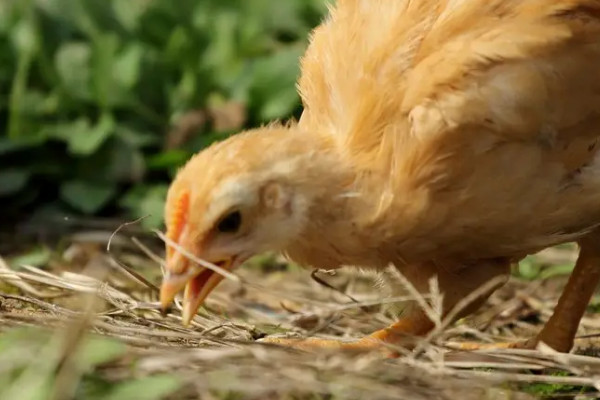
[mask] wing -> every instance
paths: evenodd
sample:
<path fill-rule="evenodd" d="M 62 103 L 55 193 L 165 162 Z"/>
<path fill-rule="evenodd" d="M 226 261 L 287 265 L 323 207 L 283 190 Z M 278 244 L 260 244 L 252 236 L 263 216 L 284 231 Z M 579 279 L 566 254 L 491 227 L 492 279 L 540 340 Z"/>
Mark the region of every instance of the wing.
<path fill-rule="evenodd" d="M 408 116 L 413 134 L 423 135 L 461 125 L 477 123 L 488 129 L 490 118 L 494 121 L 494 130 L 516 139 L 534 138 L 545 126 L 554 125 L 556 129 L 574 124 L 594 108 L 595 90 L 589 85 L 599 73 L 593 58 L 581 63 L 582 57 L 597 57 L 600 27 L 600 0 L 408 0 L 400 1 L 378 0 L 341 0 L 325 22 L 314 31 L 309 47 L 302 61 L 302 72 L 299 85 L 305 108 L 304 119 L 309 126 L 317 126 L 339 136 L 346 146 L 368 149 L 379 146 L 385 127 Z M 578 93 L 577 103 L 562 101 L 566 89 Z M 550 113 L 554 121 L 547 121 Z"/>
<path fill-rule="evenodd" d="M 425 252 L 442 243 L 453 253 L 472 253 L 475 257 L 530 250 L 565 240 L 600 222 L 600 162 L 594 163 L 600 131 L 600 0 L 475 0 L 421 1 L 342 0 L 328 21 L 316 31 L 304 60 L 300 88 L 306 109 L 301 122 L 306 129 L 319 129 L 337 138 L 344 153 L 362 167 L 381 172 L 381 205 L 370 221 L 389 221 L 387 231 L 400 238 L 411 232 L 407 246 L 414 248 L 425 237 L 432 238 Z M 468 245 L 450 243 L 455 236 Z M 406 226 L 401 233 L 391 225 Z M 407 216 L 406 208 L 419 217 Z M 411 193 L 411 202 L 401 195 Z M 464 232 L 474 232 L 467 238 Z"/>
<path fill-rule="evenodd" d="M 439 210 L 437 222 L 430 221 L 429 234 L 442 224 L 448 225 L 439 242 L 459 253 L 481 256 L 531 252 L 550 245 L 573 239 L 600 223 L 600 164 L 597 160 L 597 140 L 600 133 L 600 1 L 520 1 L 503 3 L 505 8 L 496 8 L 497 20 L 481 30 L 468 28 L 468 22 L 475 18 L 453 14 L 448 26 L 423 40 L 418 64 L 409 72 L 409 83 L 403 95 L 402 110 L 407 112 L 414 150 L 401 164 L 399 176 L 411 176 L 418 185 L 429 185 L 433 199 L 450 206 Z M 446 40 L 457 29 L 463 32 L 462 39 Z M 465 1 L 473 5 L 479 1 Z"/>

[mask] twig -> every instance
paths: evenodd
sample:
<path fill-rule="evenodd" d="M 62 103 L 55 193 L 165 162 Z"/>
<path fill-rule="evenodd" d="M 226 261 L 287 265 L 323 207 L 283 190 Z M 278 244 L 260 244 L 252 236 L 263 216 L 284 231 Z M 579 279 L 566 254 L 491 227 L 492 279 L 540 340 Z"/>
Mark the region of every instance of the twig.
<path fill-rule="evenodd" d="M 109 254 L 110 252 L 111 244 L 113 239 L 118 233 L 121 230 L 128 226 L 137 224 L 138 223 L 148 217 L 149 217 L 149 215 L 145 215 L 135 220 L 122 223 L 112 232 L 107 242 L 106 250 Z"/>
<path fill-rule="evenodd" d="M 3 272 L 4 274 L 0 276 L 0 279 L 4 280 L 8 283 L 22 290 L 23 292 L 28 293 L 40 298 L 44 298 L 55 297 L 57 293 L 50 293 L 42 292 L 36 289 L 36 288 L 25 282 L 23 280 L 16 272 L 12 270 L 0 255 L 0 274 Z"/>
<path fill-rule="evenodd" d="M 75 316 L 80 314 L 79 312 L 73 311 L 59 306 L 55 304 L 50 303 L 31 297 L 0 293 L 0 297 L 10 299 L 16 300 L 33 304 L 39 307 L 52 312 L 66 315 L 71 316 Z"/>
<path fill-rule="evenodd" d="M 176 243 L 167 237 L 161 232 L 157 230 L 153 230 L 161 240 L 162 240 L 170 246 L 195 263 L 203 267 L 221 275 L 224 277 L 237 283 L 242 283 L 242 279 L 236 275 L 216 265 L 205 260 L 199 258 Z"/>
<path fill-rule="evenodd" d="M 400 270 L 391 265 L 390 271 L 394 272 L 394 277 L 400 281 L 400 282 L 413 298 L 426 315 L 435 325 L 437 327 L 441 325 L 441 316 L 436 313 L 435 311 L 428 303 L 425 299 L 424 295 L 419 292 L 415 287 L 400 271 Z"/>
<path fill-rule="evenodd" d="M 311 271 L 310 277 L 319 284 L 332 290 L 342 295 L 352 301 L 359 308 L 363 311 L 368 313 L 369 309 L 365 306 L 359 305 L 360 302 L 350 295 L 342 290 L 330 284 L 321 278 L 317 274 L 323 270 L 315 269 Z"/>
<path fill-rule="evenodd" d="M 111 244 L 113 239 L 118 232 L 122 229 L 128 226 L 136 224 L 149 216 L 147 215 L 135 220 L 123 223 L 116 228 L 109 237 L 106 248 L 106 251 L 113 266 L 120 270 L 124 275 L 133 280 L 137 283 L 143 285 L 156 292 L 161 290 L 141 275 L 134 270 L 118 260 L 112 255 L 111 250 Z"/>
<path fill-rule="evenodd" d="M 152 290 L 157 293 L 161 290 L 155 285 L 149 281 L 147 279 L 125 264 L 117 260 L 109 253 L 109 260 L 113 266 L 120 270 L 123 274 L 137 283 L 142 285 Z"/>
<path fill-rule="evenodd" d="M 165 264 L 163 259 L 150 250 L 148 247 L 135 237 L 131 237 L 131 240 L 144 254 L 163 268 L 164 268 Z"/>

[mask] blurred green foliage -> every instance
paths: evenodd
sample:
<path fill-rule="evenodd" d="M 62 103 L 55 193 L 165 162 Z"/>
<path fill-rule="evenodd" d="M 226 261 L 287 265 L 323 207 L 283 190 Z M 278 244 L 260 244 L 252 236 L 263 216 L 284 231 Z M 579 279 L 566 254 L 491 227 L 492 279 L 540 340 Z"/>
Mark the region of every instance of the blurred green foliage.
<path fill-rule="evenodd" d="M 110 338 L 91 335 L 82 339 L 78 346 L 71 348 L 65 345 L 65 332 L 59 330 L 53 335 L 46 331 L 35 328 L 18 328 L 0 332 L 0 361 L 3 367 L 0 371 L 0 399 L 41 400 L 63 398 L 109 400 L 135 399 L 140 400 L 156 400 L 163 399 L 169 394 L 176 392 L 182 384 L 175 375 L 166 374 L 142 376 L 136 378 L 129 375 L 136 375 L 136 365 L 131 365 L 120 379 L 107 379 L 103 373 L 103 368 L 127 356 L 127 347 L 122 343 Z M 72 385 L 72 390 L 60 387 L 61 383 L 58 377 L 65 368 L 65 357 L 72 357 L 70 372 L 68 383 Z M 61 392 L 69 397 L 59 396 Z"/>
<path fill-rule="evenodd" d="M 303 53 L 309 31 L 320 21 L 326 8 L 324 0 L 113 0 L 1 0 L 0 5 L 0 196 L 6 214 L 40 211 L 92 215 L 111 215 L 125 211 L 131 218 L 152 213 L 146 224 L 156 226 L 161 222 L 162 204 L 170 176 L 190 155 L 214 141 L 245 128 L 274 119 L 285 119 L 299 112 L 300 106 L 295 87 L 298 71 L 298 58 Z"/>

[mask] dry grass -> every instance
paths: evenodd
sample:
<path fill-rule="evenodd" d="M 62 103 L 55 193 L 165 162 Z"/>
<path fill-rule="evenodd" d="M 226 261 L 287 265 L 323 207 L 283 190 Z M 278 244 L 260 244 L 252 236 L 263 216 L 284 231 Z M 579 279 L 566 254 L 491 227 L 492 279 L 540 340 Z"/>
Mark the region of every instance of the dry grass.
<path fill-rule="evenodd" d="M 346 270 L 333 276 L 321 273 L 312 281 L 306 271 L 284 266 L 276 257 L 257 260 L 220 286 L 207 301 L 206 308 L 196 316 L 190 328 L 182 328 L 179 303 L 166 318 L 159 311 L 156 286 L 160 280 L 159 258 L 137 240 L 118 233 L 114 238 L 110 255 L 104 250 L 109 234 L 95 233 L 81 236 L 41 267 L 9 265 L 0 258 L 1 302 L 0 325 L 8 338 L 12 327 L 42 327 L 49 334 L 38 336 L 18 333 L 10 352 L 0 339 L 0 398 L 10 398 L 32 382 L 47 379 L 43 399 L 90 398 L 141 398 L 140 393 L 157 385 L 156 396 L 143 398 L 270 399 L 523 399 L 536 395 L 580 393 L 578 398 L 596 398 L 600 387 L 600 359 L 584 354 L 596 354 L 592 337 L 578 340 L 578 355 L 518 350 L 468 353 L 449 350 L 444 344 L 469 337 L 484 341 L 509 340 L 531 336 L 549 316 L 564 277 L 526 282 L 515 280 L 498 292 L 478 314 L 449 328 L 438 320 L 439 330 L 413 352 L 387 361 L 374 354 L 306 353 L 263 344 L 255 340 L 267 334 L 355 338 L 394 321 L 388 305 L 407 298 L 389 299 L 373 288 L 375 277 Z M 82 358 L 91 334 L 114 339 L 115 344 L 125 343 L 121 351 L 84 368 Z M 83 396 L 82 387 L 90 380 L 100 380 L 105 387 L 134 380 L 142 382 L 136 396 L 125 390 L 103 397 Z M 572 249 L 553 249 L 537 256 L 538 262 L 548 265 L 573 261 Z M 582 322 L 580 335 L 593 335 L 600 325 L 600 318 L 590 313 Z M 171 377 L 176 379 L 159 381 L 144 381 L 145 377 Z M 433 306 L 429 312 L 436 313 L 435 288 L 433 284 Z"/>

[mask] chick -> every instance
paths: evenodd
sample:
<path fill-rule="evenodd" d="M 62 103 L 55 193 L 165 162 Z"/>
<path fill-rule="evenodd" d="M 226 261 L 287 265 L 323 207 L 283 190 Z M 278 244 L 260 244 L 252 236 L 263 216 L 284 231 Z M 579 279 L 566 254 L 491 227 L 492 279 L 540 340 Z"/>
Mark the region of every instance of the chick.
<path fill-rule="evenodd" d="M 543 248 L 575 240 L 581 245 L 580 257 L 551 319 L 536 337 L 526 342 L 498 344 L 498 347 L 532 347 L 541 341 L 559 351 L 570 351 L 579 321 L 600 278 L 600 242 L 596 228 L 600 221 L 600 161 L 596 145 L 600 132 L 600 0 L 340 0 L 313 35 L 302 61 L 299 88 L 304 110 L 298 123 L 276 124 L 238 134 L 197 154 L 179 171 L 169 190 L 166 206 L 167 237 L 192 255 L 232 271 L 251 256 L 265 250 L 280 251 L 299 264 L 315 268 L 359 267 L 380 270 L 392 265 L 420 291 L 426 293 L 430 277 L 437 277 L 444 298 L 443 314 L 459 318 L 475 310 L 496 288 L 490 288 L 458 312 L 450 312 L 464 299 L 491 279 L 507 280 L 510 264 Z M 222 276 L 197 265 L 168 244 L 167 273 L 160 291 L 164 307 L 185 286 L 184 322 L 188 322 Z M 376 348 L 383 343 L 404 345 L 409 335 L 425 335 L 434 325 L 421 308 L 414 307 L 397 323 L 355 342 L 272 339 L 278 343 L 305 347 Z"/>

